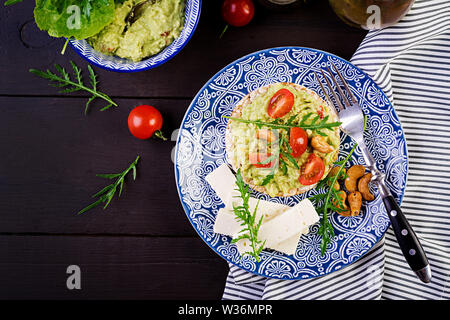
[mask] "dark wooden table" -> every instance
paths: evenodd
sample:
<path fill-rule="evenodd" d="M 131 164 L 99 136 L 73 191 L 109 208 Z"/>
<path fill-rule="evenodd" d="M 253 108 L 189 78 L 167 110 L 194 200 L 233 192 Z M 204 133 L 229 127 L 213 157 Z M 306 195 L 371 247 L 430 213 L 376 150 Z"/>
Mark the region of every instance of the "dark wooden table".
<path fill-rule="evenodd" d="M 253 51 L 276 46 L 297 45 L 322 49 L 349 59 L 365 35 L 364 31 L 348 27 L 335 16 L 325 0 L 284 12 L 272 12 L 258 5 L 255 19 L 246 28 L 230 28 L 222 39 L 218 37 L 224 25 L 220 18 L 220 0 L 204 0 L 200 23 L 192 39 L 176 57 L 160 67 L 144 72 L 128 74 L 115 73 L 94 68 L 99 76 L 101 89 L 120 104 L 117 109 L 100 112 L 98 102 L 87 116 L 83 112 L 87 96 L 80 94 L 61 95 L 45 81 L 27 72 L 29 68 L 46 69 L 57 63 L 68 66 L 71 59 L 86 71 L 86 63 L 69 48 L 64 57 L 59 53 L 64 41 L 52 38 L 37 29 L 33 19 L 33 0 L 0 10 L 0 125 L 0 299 L 220 299 L 228 270 L 226 262 L 219 257 L 199 238 L 187 219 L 180 203 L 175 183 L 171 152 L 175 145 L 173 141 L 140 141 L 129 135 L 126 119 L 130 110 L 140 104 L 154 105 L 163 113 L 165 123 L 163 129 L 168 136 L 177 129 L 191 100 L 204 83 L 221 68 L 236 59 Z M 136 181 L 126 183 L 122 197 L 114 200 L 104 212 L 100 207 L 80 216 L 75 213 L 92 201 L 91 195 L 103 187 L 106 181 L 96 177 L 96 173 L 119 172 L 135 159 L 138 153 L 141 157 Z M 68 265 L 78 265 L 81 270 L 81 290 L 68 290 L 66 286 Z"/>

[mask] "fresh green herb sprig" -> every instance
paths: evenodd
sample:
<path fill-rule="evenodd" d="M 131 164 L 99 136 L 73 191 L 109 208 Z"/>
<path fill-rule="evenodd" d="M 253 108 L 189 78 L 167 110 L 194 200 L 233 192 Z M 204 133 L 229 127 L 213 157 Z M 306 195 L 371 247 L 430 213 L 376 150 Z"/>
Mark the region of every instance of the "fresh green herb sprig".
<path fill-rule="evenodd" d="M 328 186 L 328 191 L 324 194 L 318 194 L 308 198 L 316 203 L 322 202 L 322 205 L 318 206 L 316 204 L 316 211 L 322 214 L 318 231 L 318 234 L 322 236 L 321 243 L 321 255 L 323 256 L 325 253 L 328 245 L 334 236 L 334 229 L 329 220 L 328 219 L 328 211 L 342 212 L 346 210 L 344 202 L 338 190 L 335 190 L 334 186 L 338 180 L 345 176 L 344 171 L 343 173 L 344 168 L 350 159 L 357 145 L 356 142 L 345 159 L 334 164 L 340 166 L 336 174 L 332 176 L 328 176 L 319 182 L 317 189 Z M 367 116 L 364 116 L 364 122 L 363 131 L 365 130 L 367 123 Z"/>
<path fill-rule="evenodd" d="M 23 1 L 24 0 L 7 0 L 6 2 L 5 0 L 4 6 L 7 6 L 19 3 Z"/>
<path fill-rule="evenodd" d="M 95 198 L 99 197 L 99 199 L 78 212 L 78 214 L 82 214 L 91 209 L 98 206 L 103 203 L 105 203 L 103 210 L 108 206 L 115 194 L 118 187 L 119 189 L 118 197 L 122 196 L 121 195 L 125 178 L 130 171 L 132 171 L 133 179 L 134 180 L 136 179 L 137 171 L 137 164 L 140 157 L 138 155 L 137 158 L 131 163 L 127 169 L 120 173 L 114 174 L 97 174 L 96 176 L 108 179 L 116 179 L 115 182 L 107 186 L 91 197 Z"/>
<path fill-rule="evenodd" d="M 72 77 L 76 79 L 74 81 L 69 74 L 64 68 L 57 64 L 55 64 L 55 68 L 60 74 L 53 73 L 49 70 L 43 71 L 35 69 L 29 69 L 30 72 L 40 77 L 50 81 L 50 85 L 59 88 L 63 88 L 59 93 L 69 93 L 77 91 L 86 91 L 92 95 L 87 102 L 85 106 L 85 114 L 87 113 L 91 102 L 97 98 L 107 101 L 109 104 L 100 110 L 103 111 L 118 105 L 107 95 L 98 91 L 97 87 L 98 83 L 97 76 L 92 68 L 88 64 L 89 77 L 91 88 L 86 86 L 83 81 L 81 69 L 72 61 L 70 61 L 74 74 Z"/>
<path fill-rule="evenodd" d="M 319 130 L 318 134 L 325 136 L 327 135 L 322 132 L 318 129 L 327 129 L 331 130 L 336 127 L 338 127 L 343 123 L 339 122 L 332 122 L 328 123 L 329 116 L 325 116 L 322 120 L 319 115 L 315 117 L 310 120 L 311 117 L 314 113 L 307 113 L 302 119 L 299 123 L 295 124 L 290 121 L 286 123 L 280 123 L 277 119 L 273 121 L 269 122 L 258 120 L 248 120 L 234 117 L 224 116 L 223 117 L 228 119 L 237 121 L 242 123 L 253 124 L 259 128 L 263 127 L 267 127 L 275 129 L 284 129 L 289 130 L 294 127 L 299 127 L 305 130 Z M 307 123 L 307 119 L 308 120 L 312 121 L 309 123 Z"/>
<path fill-rule="evenodd" d="M 316 211 L 322 214 L 318 231 L 318 234 L 322 236 L 321 243 L 321 255 L 324 255 L 327 247 L 334 236 L 334 229 L 328 218 L 328 214 L 329 210 L 340 212 L 344 211 L 344 205 L 343 200 L 338 191 L 334 187 L 335 184 L 341 175 L 342 177 L 343 169 L 351 157 L 357 145 L 356 142 L 344 161 L 341 162 L 338 172 L 333 176 L 328 176 L 319 183 L 317 187 L 319 189 L 325 186 L 329 186 L 328 191 L 324 194 L 319 194 L 309 198 L 311 201 L 315 201 L 316 203 L 321 200 L 324 204 L 321 206 L 316 206 Z"/>
<path fill-rule="evenodd" d="M 239 220 L 244 228 L 240 231 L 239 236 L 231 241 L 231 243 L 235 243 L 243 239 L 249 240 L 251 244 L 251 251 L 243 253 L 254 257 L 258 263 L 260 260 L 259 256 L 264 247 L 265 243 L 257 239 L 258 234 L 263 218 L 263 216 L 256 222 L 256 214 L 259 202 L 257 204 L 253 213 L 250 212 L 249 205 L 250 193 L 248 185 L 245 184 L 239 168 L 236 175 L 236 180 L 237 190 L 240 194 L 239 198 L 243 200 L 241 205 L 233 205 L 233 210 L 237 220 Z"/>
<path fill-rule="evenodd" d="M 281 162 L 285 162 L 286 165 L 285 159 L 292 163 L 292 164 L 296 169 L 300 169 L 297 162 L 293 156 L 291 155 L 293 151 L 290 145 L 289 140 L 290 135 L 288 132 L 287 136 L 286 136 L 282 134 L 280 136 L 280 144 L 281 142 L 280 151 L 282 156 Z"/>

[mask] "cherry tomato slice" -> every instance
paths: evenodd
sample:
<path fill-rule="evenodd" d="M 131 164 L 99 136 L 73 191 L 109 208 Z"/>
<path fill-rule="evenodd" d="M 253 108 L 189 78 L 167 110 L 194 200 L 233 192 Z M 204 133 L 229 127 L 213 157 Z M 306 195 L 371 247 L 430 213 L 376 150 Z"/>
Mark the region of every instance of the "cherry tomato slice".
<path fill-rule="evenodd" d="M 308 158 L 306 163 L 302 166 L 301 170 L 301 174 L 299 178 L 300 184 L 305 185 L 312 185 L 318 182 L 322 177 L 324 175 L 325 167 L 323 160 L 319 157 L 312 153 Z"/>
<path fill-rule="evenodd" d="M 271 158 L 271 153 L 259 153 L 255 152 L 257 153 L 249 153 L 249 162 L 254 166 L 260 168 L 269 168 L 273 166 L 275 162 L 275 159 L 265 163 L 270 156 Z"/>
<path fill-rule="evenodd" d="M 292 109 L 294 102 L 294 95 L 288 90 L 283 88 L 279 90 L 273 95 L 268 104 L 267 112 L 269 116 L 275 119 L 282 117 L 288 113 Z"/>
<path fill-rule="evenodd" d="M 133 136 L 139 139 L 147 139 L 154 135 L 164 139 L 160 130 L 163 124 L 163 119 L 161 113 L 157 109 L 152 106 L 146 105 L 141 105 L 134 108 L 130 113 L 128 119 L 128 125 L 129 129 Z"/>
<path fill-rule="evenodd" d="M 225 0 L 222 5 L 221 12 L 222 10 L 222 16 L 225 21 L 230 25 L 237 27 L 241 27 L 246 25 L 253 19 L 255 8 L 252 0 Z"/>
<path fill-rule="evenodd" d="M 317 111 L 318 116 L 319 114 L 320 119 L 323 119 L 324 117 L 324 110 L 322 104 L 320 107 L 320 110 Z"/>
<path fill-rule="evenodd" d="M 308 137 L 306 132 L 303 128 L 295 127 L 290 129 L 290 141 L 289 143 L 292 150 L 292 151 L 291 155 L 295 158 L 297 158 L 301 156 L 306 150 L 308 145 Z"/>

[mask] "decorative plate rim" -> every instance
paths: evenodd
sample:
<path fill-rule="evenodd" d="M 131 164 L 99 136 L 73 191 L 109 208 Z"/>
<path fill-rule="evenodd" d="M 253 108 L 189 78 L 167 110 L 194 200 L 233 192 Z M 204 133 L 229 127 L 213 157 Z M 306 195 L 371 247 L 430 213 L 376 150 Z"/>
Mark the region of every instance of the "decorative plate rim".
<path fill-rule="evenodd" d="M 384 92 L 369 75 L 351 62 L 336 55 L 323 50 L 300 46 L 279 46 L 258 50 L 241 57 L 229 63 L 209 78 L 207 82 L 199 89 L 189 105 L 181 122 L 180 129 L 181 129 L 187 117 L 197 101 L 199 96 L 211 84 L 215 78 L 229 67 L 247 59 L 252 56 L 265 53 L 269 53 L 273 50 L 300 50 L 305 49 L 330 56 L 350 65 L 373 82 L 378 90 L 389 103 L 386 108 L 392 108 L 393 113 L 399 122 L 402 133 L 404 145 L 403 149 L 406 160 L 405 167 L 405 183 L 403 188 L 399 194 L 397 194 L 400 206 L 402 204 L 408 180 L 409 172 L 409 158 L 406 139 L 404 135 L 403 128 L 392 103 Z M 178 151 L 179 143 L 181 138 L 182 130 L 179 130 L 176 141 L 174 163 L 175 181 L 179 198 L 186 216 L 194 229 L 203 242 L 207 244 L 216 254 L 227 262 L 232 264 L 244 271 L 269 279 L 286 280 L 296 281 L 322 277 L 334 273 L 332 272 L 340 271 L 353 264 L 362 258 L 380 242 L 384 237 L 386 232 L 391 225 L 390 221 L 373 244 L 358 257 L 344 265 L 339 270 L 335 269 L 324 274 L 310 275 L 305 278 L 299 277 L 293 278 L 273 277 L 260 273 L 258 269 L 252 270 L 248 270 L 243 268 L 235 262 L 229 260 L 221 254 L 207 241 L 203 237 L 195 226 L 189 214 L 190 210 L 183 201 L 179 183 L 179 171 L 177 167 L 178 159 Z"/>
<path fill-rule="evenodd" d="M 133 73 L 142 71 L 146 71 L 157 67 L 172 59 L 174 57 L 185 47 L 190 40 L 194 34 L 199 22 L 202 10 L 202 0 L 191 0 L 198 2 L 198 13 L 197 15 L 191 31 L 185 41 L 181 43 L 180 47 L 178 48 L 165 58 L 165 59 L 158 62 L 141 68 L 131 69 L 119 69 L 103 65 L 97 62 L 90 59 L 83 54 L 81 52 L 73 43 L 73 41 L 83 41 L 81 40 L 70 40 L 69 43 L 72 49 L 82 58 L 89 63 L 98 67 L 105 70 L 110 71 L 121 73 Z M 150 59 L 160 54 L 162 51 L 157 54 L 149 57 L 147 59 L 141 60 L 144 61 Z M 164 50 L 170 47 L 170 45 L 163 49 Z M 187 20 L 184 24 L 186 25 Z"/>

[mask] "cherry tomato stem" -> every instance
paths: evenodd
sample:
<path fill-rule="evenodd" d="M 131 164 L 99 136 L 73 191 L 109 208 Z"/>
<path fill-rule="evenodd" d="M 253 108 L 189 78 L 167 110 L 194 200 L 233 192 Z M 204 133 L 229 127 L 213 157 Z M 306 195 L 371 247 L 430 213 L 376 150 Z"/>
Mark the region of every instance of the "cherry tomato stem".
<path fill-rule="evenodd" d="M 164 135 L 162 131 L 161 130 L 157 130 L 156 132 L 155 130 L 154 136 L 163 140 L 166 141 L 167 139 Z"/>
<path fill-rule="evenodd" d="M 163 123 L 163 119 L 161 113 L 155 108 L 151 106 L 145 105 L 140 105 L 142 106 L 135 107 L 130 113 L 128 117 L 128 125 L 129 129 L 133 136 L 139 139 L 148 139 L 154 135 L 164 140 L 166 140 L 161 131 Z"/>
<path fill-rule="evenodd" d="M 222 37 L 228 29 L 230 27 L 228 26 L 230 25 L 226 24 L 219 37 L 220 40 Z"/>

